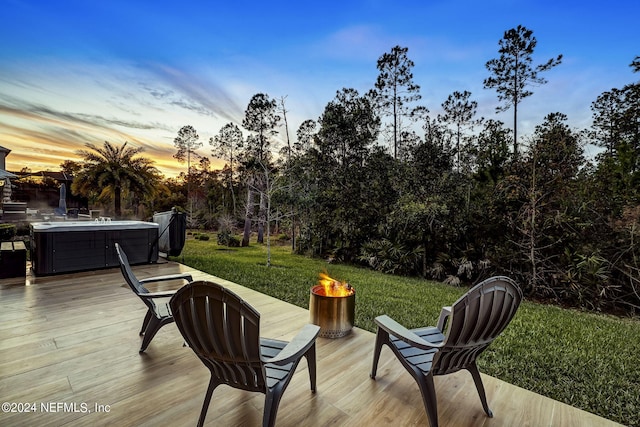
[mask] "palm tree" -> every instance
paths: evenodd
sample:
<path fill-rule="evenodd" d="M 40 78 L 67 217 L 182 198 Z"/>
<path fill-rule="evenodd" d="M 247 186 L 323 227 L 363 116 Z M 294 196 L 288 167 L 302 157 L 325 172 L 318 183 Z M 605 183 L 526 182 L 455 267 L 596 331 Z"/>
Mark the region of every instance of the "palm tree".
<path fill-rule="evenodd" d="M 84 159 L 80 163 L 81 169 L 74 179 L 71 187 L 73 192 L 88 197 L 96 197 L 98 201 L 106 203 L 113 199 L 115 215 L 118 219 L 122 215 L 121 206 L 121 200 L 124 194 L 136 194 L 146 196 L 154 194 L 157 190 L 161 175 L 159 171 L 152 165 L 153 161 L 144 157 L 134 157 L 143 151 L 142 147 L 136 148 L 128 147 L 126 142 L 120 147 L 111 144 L 106 140 L 102 148 L 90 143 L 84 145 L 90 150 L 80 150 L 76 152 Z"/>

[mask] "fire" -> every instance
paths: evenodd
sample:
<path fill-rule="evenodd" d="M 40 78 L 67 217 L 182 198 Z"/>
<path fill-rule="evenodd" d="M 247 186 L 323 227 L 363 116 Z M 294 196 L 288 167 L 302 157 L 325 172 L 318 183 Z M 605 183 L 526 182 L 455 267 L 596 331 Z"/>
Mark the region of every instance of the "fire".
<path fill-rule="evenodd" d="M 349 296 L 355 293 L 355 289 L 351 285 L 346 282 L 341 282 L 328 276 L 328 275 L 324 273 L 319 273 L 319 279 L 318 284 L 320 288 L 317 294 L 319 295 L 333 297 L 342 297 Z"/>

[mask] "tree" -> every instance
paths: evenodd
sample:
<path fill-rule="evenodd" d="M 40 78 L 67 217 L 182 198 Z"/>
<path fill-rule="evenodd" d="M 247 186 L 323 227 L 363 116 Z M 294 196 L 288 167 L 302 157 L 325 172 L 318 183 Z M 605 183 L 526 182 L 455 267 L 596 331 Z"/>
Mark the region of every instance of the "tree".
<path fill-rule="evenodd" d="M 62 172 L 72 177 L 81 170 L 81 166 L 78 162 L 71 160 L 64 160 L 60 165 L 61 172 Z"/>
<path fill-rule="evenodd" d="M 478 140 L 477 148 L 475 152 L 476 157 L 477 173 L 478 180 L 484 182 L 489 182 L 494 186 L 503 175 L 505 166 L 509 158 L 510 132 L 504 126 L 503 122 L 490 119 L 484 123 L 483 127 L 478 136 Z"/>
<path fill-rule="evenodd" d="M 546 63 L 535 66 L 532 65 L 532 55 L 537 44 L 536 38 L 532 36 L 533 31 L 519 24 L 517 28 L 506 31 L 503 38 L 499 42 L 499 48 L 500 57 L 488 61 L 485 65 L 492 76 L 484 80 L 484 88 L 497 89 L 498 99 L 505 103 L 495 108 L 498 112 L 505 111 L 513 107 L 514 119 L 513 132 L 514 156 L 518 156 L 517 123 L 518 106 L 523 99 L 534 93 L 526 88 L 531 85 L 540 85 L 548 82 L 537 74 L 546 71 L 560 64 L 562 60 L 562 55 L 549 59 Z"/>
<path fill-rule="evenodd" d="M 233 174 L 234 170 L 234 161 L 237 161 L 238 152 L 244 145 L 242 131 L 234 123 L 229 123 L 219 130 L 219 134 L 211 138 L 209 142 L 212 147 L 213 145 L 213 155 L 222 157 L 227 162 L 228 168 L 227 180 L 231 193 L 232 198 L 233 214 L 234 216 L 236 213 L 236 202 L 235 198 Z"/>
<path fill-rule="evenodd" d="M 632 68 L 634 73 L 635 72 L 640 72 L 640 56 L 636 56 L 630 65 Z"/>
<path fill-rule="evenodd" d="M 270 153 L 271 138 L 277 134 L 276 127 L 281 118 L 277 113 L 277 103 L 266 94 L 258 93 L 252 97 L 245 112 L 245 117 L 241 125 L 249 131 L 255 133 L 248 136 L 245 147 L 244 160 L 247 173 L 247 201 L 242 246 L 248 245 L 251 228 L 251 221 L 253 206 L 253 188 L 258 182 L 255 178 L 260 171 L 258 164 L 270 168 L 271 151 Z M 260 193 L 260 201 L 258 217 L 258 242 L 263 243 L 264 224 L 266 220 L 266 210 L 265 190 Z"/>
<path fill-rule="evenodd" d="M 340 254 L 333 254 L 338 258 L 353 259 L 359 245 L 375 228 L 378 220 L 370 220 L 370 216 L 376 216 L 380 213 L 365 207 L 374 202 L 370 192 L 372 181 L 367 179 L 368 172 L 367 163 L 371 155 L 371 147 L 378 136 L 379 120 L 368 96 L 360 96 L 356 90 L 346 88 L 336 93 L 336 98 L 327 104 L 319 121 L 320 128 L 316 136 L 311 135 L 312 123 L 307 123 L 302 134 L 303 138 L 309 137 L 315 141 L 314 147 L 297 164 L 304 162 L 305 170 L 299 176 L 306 181 L 298 183 L 304 190 L 300 192 L 300 196 L 313 198 L 313 206 L 310 210 L 311 202 L 301 206 L 306 210 L 303 214 L 307 222 L 301 225 L 302 232 L 309 238 L 302 237 L 301 241 L 306 245 L 306 249 L 312 249 L 317 253 L 321 253 L 328 249 L 336 249 Z M 387 186 L 391 181 L 383 181 Z"/>
<path fill-rule="evenodd" d="M 282 118 L 284 122 L 286 145 L 282 150 L 282 154 L 283 153 L 287 163 L 287 167 L 289 167 L 291 161 L 292 151 L 292 145 L 290 140 L 288 124 L 287 116 L 288 110 L 286 109 L 285 102 L 286 96 L 282 96 L 278 101 L 278 112 L 282 114 Z"/>
<path fill-rule="evenodd" d="M 419 93 L 420 87 L 413 82 L 412 68 L 414 67 L 414 63 L 407 57 L 408 47 L 395 46 L 391 50 L 391 52 L 383 54 L 377 61 L 377 67 L 380 71 L 375 84 L 376 91 L 374 97 L 385 114 L 392 116 L 392 134 L 394 158 L 397 159 L 398 153 L 399 138 L 401 134 L 401 117 L 408 114 L 407 105 L 408 103 L 419 100 L 421 97 Z"/>
<path fill-rule="evenodd" d="M 543 296 L 557 296 L 560 289 L 558 285 L 563 272 L 557 261 L 565 249 L 574 247 L 572 240 L 580 226 L 580 210 L 582 206 L 578 199 L 577 179 L 580 168 L 584 163 L 581 134 L 573 132 L 566 124 L 567 116 L 561 113 L 549 113 L 542 124 L 536 127 L 531 146 L 525 157 L 518 163 L 516 173 L 510 177 L 506 193 L 508 198 L 518 198 L 516 206 L 520 206 L 517 217 L 513 217 L 512 227 L 515 231 L 514 242 L 517 248 L 510 255 L 510 260 L 515 261 L 519 256 L 530 291 Z"/>
<path fill-rule="evenodd" d="M 461 135 L 461 128 L 466 125 L 471 125 L 477 110 L 477 102 L 469 100 L 471 92 L 465 90 L 464 92 L 455 91 L 449 95 L 446 101 L 441 104 L 444 111 L 444 115 L 443 120 L 454 125 L 456 130 L 456 142 L 457 164 L 457 169 L 460 170 L 460 163 L 461 149 L 460 145 Z"/>
<path fill-rule="evenodd" d="M 266 266 L 271 267 L 271 224 L 282 220 L 292 215 L 293 212 L 286 209 L 281 211 L 278 196 L 288 194 L 292 183 L 287 183 L 284 175 L 278 173 L 278 170 L 260 163 L 259 168 L 250 184 L 254 192 L 258 193 L 265 213 L 266 249 Z"/>
<path fill-rule="evenodd" d="M 350 88 L 344 88 L 336 93 L 336 98 L 327 105 L 319 121 L 320 125 L 318 136 L 318 145 L 322 153 L 337 160 L 344 170 L 352 165 L 362 165 L 369 148 L 375 141 L 379 132 L 380 122 L 369 99 L 365 96 L 360 96 L 357 90 Z"/>
<path fill-rule="evenodd" d="M 126 142 L 120 147 L 105 142 L 101 148 L 90 143 L 84 144 L 89 150 L 80 150 L 76 153 L 83 158 L 80 170 L 74 178 L 71 186 L 73 193 L 88 197 L 97 195 L 98 200 L 105 202 L 113 198 L 115 217 L 122 217 L 121 202 L 124 193 L 132 193 L 144 196 L 150 196 L 155 192 L 160 179 L 160 172 L 152 165 L 153 161 L 144 157 L 135 157 L 143 151 L 142 147 L 136 148 L 128 147 Z"/>
<path fill-rule="evenodd" d="M 593 143 L 607 149 L 598 155 L 598 165 L 597 172 L 600 182 L 608 187 L 612 196 L 605 200 L 611 204 L 612 212 L 619 214 L 627 203 L 634 203 L 639 200 L 640 168 L 640 82 L 625 85 L 622 89 L 614 88 L 599 95 L 592 104 L 593 118 L 591 136 Z"/>
<path fill-rule="evenodd" d="M 270 151 L 271 138 L 277 134 L 276 127 L 281 119 L 277 112 L 277 103 L 266 94 L 262 93 L 258 93 L 252 97 L 245 111 L 245 117 L 241 125 L 247 130 L 256 134 L 247 137 L 247 148 L 249 157 L 255 157 L 258 161 L 263 162 L 268 161 L 270 156 Z"/>
<path fill-rule="evenodd" d="M 288 178 L 289 186 L 288 199 L 288 203 L 291 207 L 291 242 L 292 250 L 296 252 L 297 246 L 298 231 L 300 228 L 301 220 L 300 216 L 305 214 L 310 208 L 309 204 L 310 184 L 308 177 L 311 173 L 309 165 L 310 158 L 309 154 L 315 138 L 317 125 L 315 121 L 309 119 L 301 123 L 296 133 L 297 141 L 291 145 L 291 157 L 287 167 L 283 172 Z"/>
<path fill-rule="evenodd" d="M 606 148 L 606 154 L 612 157 L 621 139 L 622 127 L 624 124 L 622 119 L 624 115 L 625 107 L 625 99 L 623 91 L 614 87 L 611 91 L 606 91 L 599 95 L 591 105 L 592 115 L 593 120 L 591 137 L 596 145 Z"/>
<path fill-rule="evenodd" d="M 174 145 L 178 150 L 176 154 L 173 157 L 177 159 L 181 163 L 185 161 L 185 155 L 187 160 L 187 199 L 190 200 L 190 184 L 191 168 L 191 154 L 196 150 L 202 146 L 202 142 L 198 142 L 199 136 L 194 128 L 190 125 L 186 125 L 180 129 L 177 136 L 174 140 Z M 193 208 L 190 201 L 190 215 L 192 214 Z"/>
<path fill-rule="evenodd" d="M 313 120 L 308 119 L 303 122 L 299 127 L 296 133 L 297 139 L 296 143 L 293 144 L 293 152 L 297 155 L 301 155 L 307 152 L 311 148 L 316 132 L 317 123 Z"/>

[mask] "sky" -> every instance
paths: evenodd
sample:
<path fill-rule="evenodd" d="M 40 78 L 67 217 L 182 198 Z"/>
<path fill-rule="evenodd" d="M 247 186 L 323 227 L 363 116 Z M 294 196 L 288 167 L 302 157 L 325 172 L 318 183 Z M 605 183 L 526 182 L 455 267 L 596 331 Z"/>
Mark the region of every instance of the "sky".
<path fill-rule="evenodd" d="M 506 30 L 522 25 L 532 30 L 538 43 L 533 55 L 534 66 L 563 53 L 563 63 L 542 75 L 549 83 L 532 89 L 534 94 L 519 105 L 518 134 L 529 135 L 549 112 L 562 112 L 568 116 L 568 125 L 579 130 L 591 125 L 591 103 L 603 92 L 639 80 L 628 65 L 640 54 L 639 1 L 510 0 L 460 1 L 413 0 L 272 1 L 59 0 L 0 0 L 0 146 L 12 150 L 6 160 L 7 170 L 57 170 L 64 160 L 81 160 L 76 152 L 88 143 L 128 144 L 145 149 L 143 155 L 153 160 L 162 173 L 171 178 L 187 168 L 172 158 L 176 151 L 173 141 L 182 125 L 194 126 L 203 144 L 197 153 L 211 157 L 210 139 L 229 121 L 240 126 L 248 103 L 253 94 L 264 93 L 275 99 L 284 99 L 291 139 L 304 119 L 318 120 L 326 106 L 342 88 L 353 88 L 364 94 L 376 84 L 378 58 L 396 45 L 408 48 L 408 56 L 414 63 L 414 82 L 420 86 L 421 104 L 436 114 L 449 93 L 467 90 L 478 104 L 478 116 L 502 120 L 511 129 L 512 111 L 496 114 L 497 92 L 483 88 L 483 80 L 489 76 L 484 64 L 498 55 L 498 43 Z M 221 161 L 212 158 L 213 167 L 221 167 Z M 284 141 L 284 127 L 278 137 Z"/>

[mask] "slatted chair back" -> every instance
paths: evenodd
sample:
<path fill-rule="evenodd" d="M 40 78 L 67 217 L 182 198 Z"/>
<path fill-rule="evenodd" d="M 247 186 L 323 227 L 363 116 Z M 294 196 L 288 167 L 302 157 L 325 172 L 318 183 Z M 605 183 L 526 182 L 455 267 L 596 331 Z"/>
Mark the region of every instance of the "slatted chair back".
<path fill-rule="evenodd" d="M 246 390 L 265 392 L 266 388 L 265 381 L 266 377 L 260 351 L 260 316 L 257 311 L 233 292 L 215 283 L 195 281 L 189 284 L 178 291 L 172 300 L 171 305 L 175 321 L 186 342 L 209 369 L 218 382 Z"/>
<path fill-rule="evenodd" d="M 121 248 L 120 244 L 115 242 L 115 247 L 118 258 L 121 271 L 124 278 L 127 283 L 134 293 L 139 294 L 145 294 L 149 292 L 140 282 L 136 277 L 131 269 L 130 264 L 128 258 L 126 254 Z"/>
<path fill-rule="evenodd" d="M 516 312 L 522 299 L 522 293 L 514 281 L 507 277 L 497 276 L 486 280 L 473 288 L 453 304 L 443 347 L 434 355 L 432 371 L 434 375 L 441 375 L 455 372 L 461 369 L 465 369 L 474 363 L 476 359 L 506 327 L 512 319 Z"/>
<path fill-rule="evenodd" d="M 197 426 L 203 426 L 213 391 L 221 384 L 244 390 L 264 393 L 263 427 L 274 427 L 281 397 L 291 380 L 300 360 L 304 357 L 307 361 L 311 390 L 316 391 L 316 352 L 315 341 L 320 329 L 317 325 L 306 324 L 289 342 L 260 337 L 260 315 L 255 309 L 233 292 L 216 283 L 205 281 L 195 281 L 184 286 L 174 294 L 169 303 L 176 324 L 186 342 L 210 371 L 211 376 Z"/>

